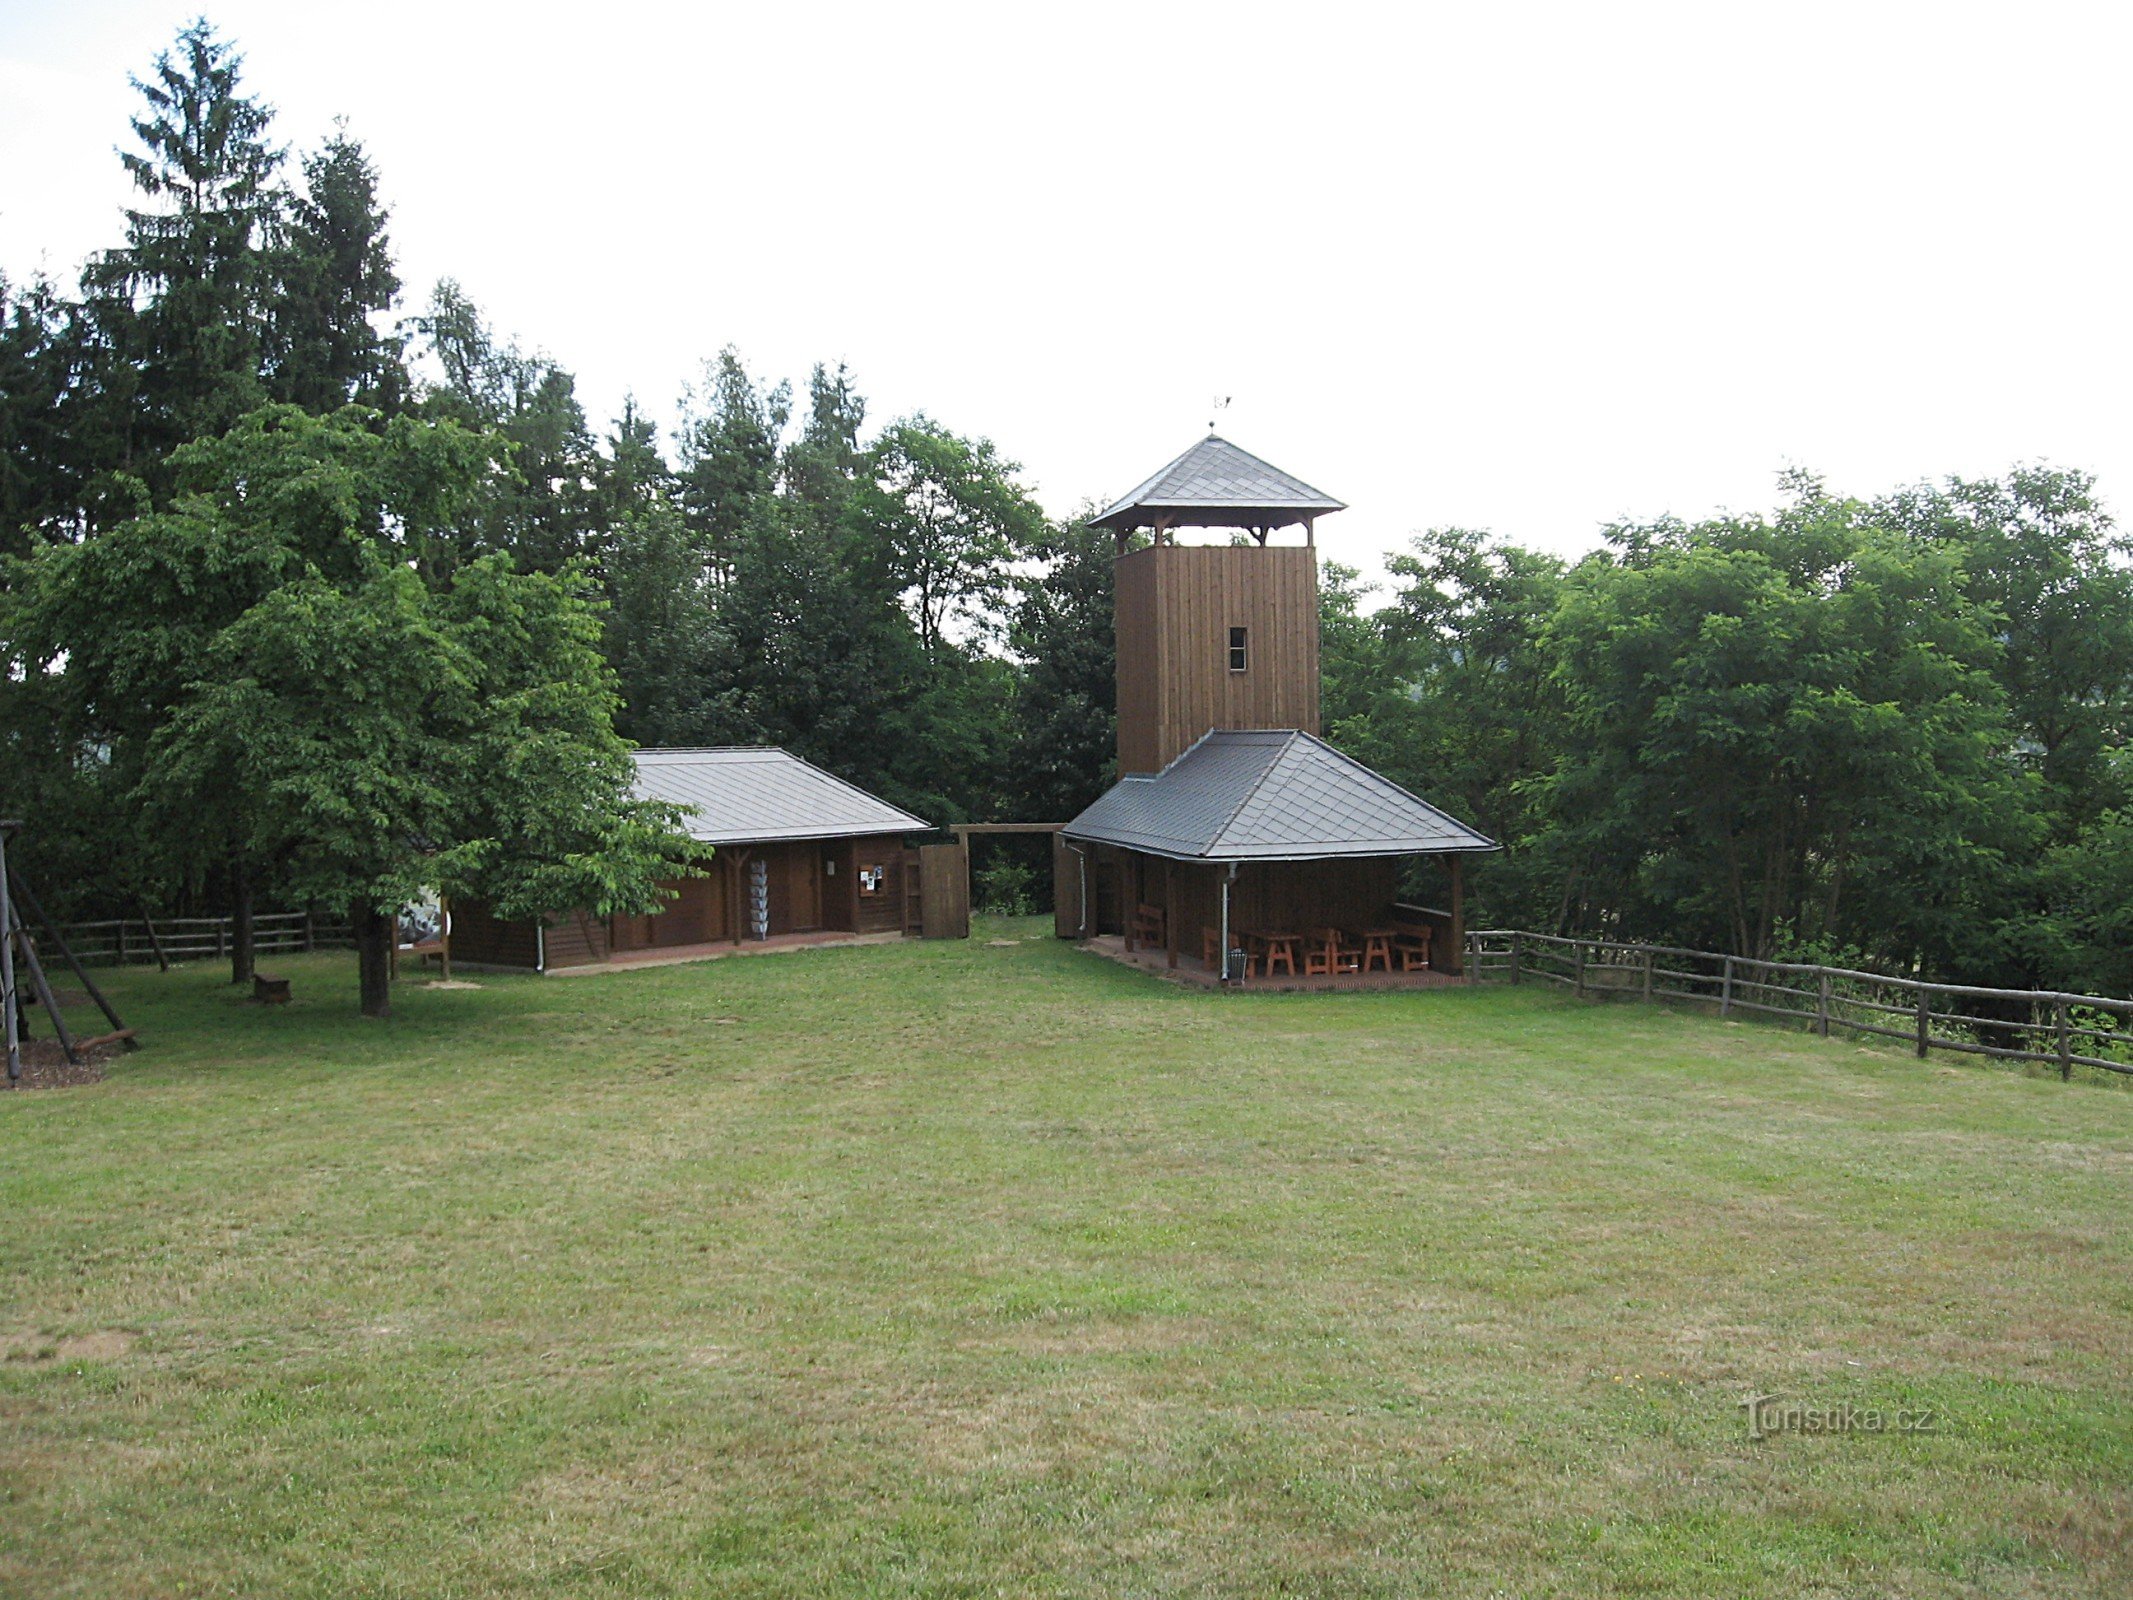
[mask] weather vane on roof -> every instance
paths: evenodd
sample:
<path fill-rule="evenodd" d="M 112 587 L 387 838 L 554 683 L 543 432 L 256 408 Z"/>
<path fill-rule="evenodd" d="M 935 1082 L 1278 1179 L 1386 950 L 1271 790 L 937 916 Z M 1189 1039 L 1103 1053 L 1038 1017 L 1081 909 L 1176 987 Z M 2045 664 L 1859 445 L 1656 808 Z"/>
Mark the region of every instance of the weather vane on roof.
<path fill-rule="evenodd" d="M 1217 414 L 1229 407 L 1232 396 L 1215 396 L 1211 404 L 1211 411 Z M 1211 416 L 1208 426 L 1210 435 L 1216 433 L 1216 424 L 1215 417 Z"/>

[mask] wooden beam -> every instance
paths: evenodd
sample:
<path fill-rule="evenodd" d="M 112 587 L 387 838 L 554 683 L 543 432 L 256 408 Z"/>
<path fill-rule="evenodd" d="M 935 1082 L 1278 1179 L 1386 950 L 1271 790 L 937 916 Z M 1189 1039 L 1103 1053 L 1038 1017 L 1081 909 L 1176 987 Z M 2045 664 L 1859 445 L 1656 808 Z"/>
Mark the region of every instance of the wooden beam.
<path fill-rule="evenodd" d="M 1449 943 L 1452 954 L 1452 965 L 1450 970 L 1456 974 L 1463 974 L 1465 970 L 1465 918 L 1464 914 L 1462 858 L 1460 853 L 1454 852 L 1449 855 L 1450 889 Z"/>
<path fill-rule="evenodd" d="M 1177 919 L 1177 904 L 1174 880 L 1174 864 L 1170 859 L 1164 858 L 1165 933 L 1168 968 L 1176 969 L 1179 961 Z"/>

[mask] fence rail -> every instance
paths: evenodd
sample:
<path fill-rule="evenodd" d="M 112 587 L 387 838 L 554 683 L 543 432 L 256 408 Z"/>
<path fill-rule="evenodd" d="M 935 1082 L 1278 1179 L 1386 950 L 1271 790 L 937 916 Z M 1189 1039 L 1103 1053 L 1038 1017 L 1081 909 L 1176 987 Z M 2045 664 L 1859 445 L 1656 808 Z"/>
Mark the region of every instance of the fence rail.
<path fill-rule="evenodd" d="M 57 925 L 58 931 L 84 965 L 116 965 L 157 962 L 160 956 L 171 961 L 226 958 L 230 950 L 232 919 L 225 917 L 168 918 L 149 921 L 137 917 Z M 263 955 L 352 945 L 352 931 L 347 923 L 316 919 L 304 912 L 256 914 L 253 920 L 255 952 Z"/>
<path fill-rule="evenodd" d="M 1468 931 L 1466 959 L 1470 980 L 1542 981 L 1591 998 L 1617 996 L 1715 1005 L 1722 1017 L 1736 1011 L 1803 1022 L 1825 1037 L 1833 1031 L 1903 1040 L 1922 1058 L 1937 1050 L 2055 1066 L 2069 1079 L 2076 1065 L 2133 1077 L 2133 1000 L 2090 995 L 1951 984 L 1836 967 L 1758 959 L 1671 947 L 1493 929 Z"/>

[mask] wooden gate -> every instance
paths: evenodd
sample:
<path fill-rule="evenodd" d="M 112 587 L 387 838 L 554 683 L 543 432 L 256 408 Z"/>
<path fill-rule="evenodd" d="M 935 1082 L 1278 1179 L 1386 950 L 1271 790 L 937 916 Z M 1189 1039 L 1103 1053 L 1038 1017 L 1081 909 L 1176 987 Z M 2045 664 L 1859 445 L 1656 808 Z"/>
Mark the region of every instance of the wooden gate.
<path fill-rule="evenodd" d="M 919 849 L 920 867 L 921 933 L 927 939 L 969 937 L 969 882 L 967 849 L 961 842 L 925 845 Z"/>
<path fill-rule="evenodd" d="M 1080 939 L 1084 934 L 1084 924 L 1093 913 L 1094 884 L 1087 881 L 1088 863 L 1082 851 L 1070 845 L 1062 834 L 1054 834 L 1052 851 L 1055 937 Z"/>

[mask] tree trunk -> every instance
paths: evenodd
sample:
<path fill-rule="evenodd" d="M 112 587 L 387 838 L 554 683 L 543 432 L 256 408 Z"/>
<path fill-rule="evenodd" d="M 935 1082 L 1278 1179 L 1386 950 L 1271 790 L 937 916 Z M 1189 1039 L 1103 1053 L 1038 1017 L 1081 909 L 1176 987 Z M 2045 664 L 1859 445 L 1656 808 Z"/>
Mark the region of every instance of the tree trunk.
<path fill-rule="evenodd" d="M 231 983 L 239 985 L 250 985 L 255 975 L 255 953 L 252 881 L 246 864 L 238 859 L 231 866 Z"/>
<path fill-rule="evenodd" d="M 362 1015 L 384 1019 L 390 1016 L 390 988 L 389 965 L 395 920 L 366 903 L 359 903 L 352 912 L 358 953 Z"/>

